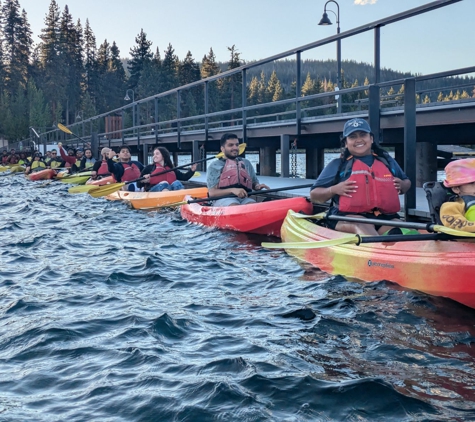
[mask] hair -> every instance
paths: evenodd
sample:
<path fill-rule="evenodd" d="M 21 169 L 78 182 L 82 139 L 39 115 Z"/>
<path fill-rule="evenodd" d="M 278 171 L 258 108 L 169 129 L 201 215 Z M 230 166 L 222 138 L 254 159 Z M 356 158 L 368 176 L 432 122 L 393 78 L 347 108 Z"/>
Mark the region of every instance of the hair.
<path fill-rule="evenodd" d="M 225 145 L 227 141 L 227 140 L 232 139 L 239 139 L 238 136 L 232 133 L 227 133 L 223 134 L 220 140 L 220 145 L 221 147 Z"/>
<path fill-rule="evenodd" d="M 160 151 L 164 160 L 164 165 L 165 167 L 174 168 L 170 155 L 170 152 L 164 147 L 159 146 L 155 147 L 153 151 L 158 150 Z"/>
<path fill-rule="evenodd" d="M 130 147 L 127 145 L 123 145 L 119 148 L 119 153 L 122 149 L 126 149 L 130 152 L 128 153 L 131 153 Z"/>

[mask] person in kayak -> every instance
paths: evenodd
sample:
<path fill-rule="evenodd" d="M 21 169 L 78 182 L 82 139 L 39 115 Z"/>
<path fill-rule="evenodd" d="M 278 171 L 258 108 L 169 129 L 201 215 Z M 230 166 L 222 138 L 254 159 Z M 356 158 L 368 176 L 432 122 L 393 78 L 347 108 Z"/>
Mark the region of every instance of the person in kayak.
<path fill-rule="evenodd" d="M 143 164 L 138 161 L 132 161 L 130 149 L 126 144 L 120 148 L 118 156 L 119 162 L 117 163 L 112 160 L 117 155 L 115 151 L 111 149 L 108 154 L 108 158 L 107 162 L 109 171 L 118 183 L 124 182 L 125 183 L 135 180 L 139 178 L 143 169 Z M 134 191 L 138 190 L 136 183 L 130 183 L 125 186 L 126 190 L 134 192 Z"/>
<path fill-rule="evenodd" d="M 475 233 L 475 158 L 469 158 L 450 162 L 445 168 L 446 178 L 444 182 L 444 186 L 450 189 L 453 194 L 448 201 L 442 204 L 440 210 L 440 218 L 444 226 L 454 229 L 471 233 Z"/>
<path fill-rule="evenodd" d="M 49 167 L 53 169 L 60 167 L 61 167 L 63 160 L 59 157 L 56 149 L 52 149 L 51 152 L 51 159 L 49 162 Z"/>
<path fill-rule="evenodd" d="M 97 180 L 111 175 L 108 168 L 108 155 L 111 149 L 107 147 L 103 147 L 101 151 L 101 155 L 102 159 L 101 161 L 97 160 L 94 164 L 92 170 L 91 177 L 93 180 Z"/>
<path fill-rule="evenodd" d="M 76 152 L 74 148 L 70 147 L 68 148 L 67 153 L 67 155 L 60 141 L 58 144 L 58 149 L 59 149 L 62 160 L 61 167 L 63 167 L 67 168 L 70 173 L 70 174 L 74 174 L 78 169 L 78 167 L 76 164 L 77 160 L 76 156 Z"/>
<path fill-rule="evenodd" d="M 185 188 L 181 181 L 187 181 L 193 176 L 196 169 L 196 164 L 191 165 L 191 169 L 184 173 L 179 170 L 173 170 L 174 166 L 171 160 L 169 151 L 164 147 L 155 147 L 153 154 L 153 163 L 144 168 L 140 176 L 146 177 L 142 182 L 138 182 L 138 187 L 140 188 L 144 187 L 146 191 L 154 192 L 180 190 Z M 163 174 L 159 174 L 168 170 L 172 170 Z"/>
<path fill-rule="evenodd" d="M 259 183 L 252 165 L 247 159 L 239 157 L 239 141 L 237 135 L 230 133 L 226 133 L 221 137 L 220 144 L 221 151 L 225 157 L 213 161 L 208 168 L 207 175 L 207 184 L 209 197 L 234 194 L 235 197 L 221 199 L 214 201 L 213 206 L 226 206 L 243 205 L 256 202 L 248 196 L 248 192 L 255 190 L 270 189 L 267 185 Z"/>
<path fill-rule="evenodd" d="M 33 157 L 33 161 L 27 166 L 25 170 L 25 174 L 28 174 L 32 172 L 36 172 L 38 171 L 45 170 L 47 166 L 46 165 L 42 159 L 41 154 L 39 153 L 35 153 Z"/>
<path fill-rule="evenodd" d="M 85 148 L 84 152 L 84 156 L 81 158 L 79 168 L 80 171 L 91 169 L 94 165 L 96 161 L 94 157 L 93 158 L 92 149 L 90 148 Z"/>
<path fill-rule="evenodd" d="M 384 220 L 390 220 L 399 219 L 400 204 L 398 195 L 406 193 L 410 189 L 411 183 L 407 176 L 393 158 L 375 142 L 369 125 L 364 119 L 354 118 L 345 123 L 341 140 L 342 152 L 341 157 L 331 161 L 323 170 L 311 189 L 310 197 L 312 202 L 321 204 L 331 199 L 331 205 L 327 215 L 341 215 L 382 220 L 382 225 L 358 224 L 340 221 L 326 220 L 328 227 L 338 231 L 366 235 L 375 235 L 387 233 L 394 234 L 403 232 L 402 230 L 383 225 Z"/>

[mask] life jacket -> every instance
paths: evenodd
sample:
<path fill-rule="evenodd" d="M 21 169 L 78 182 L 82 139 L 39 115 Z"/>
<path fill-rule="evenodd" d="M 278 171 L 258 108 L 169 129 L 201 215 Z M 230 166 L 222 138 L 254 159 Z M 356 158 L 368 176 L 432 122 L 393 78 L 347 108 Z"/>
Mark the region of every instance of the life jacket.
<path fill-rule="evenodd" d="M 30 169 L 33 171 L 38 171 L 46 168 L 46 164 L 44 162 L 40 161 L 33 161 L 30 166 Z"/>
<path fill-rule="evenodd" d="M 57 159 L 52 159 L 49 164 L 51 168 L 56 168 L 61 166 L 62 161 Z"/>
<path fill-rule="evenodd" d="M 155 169 L 152 171 L 150 179 L 150 185 L 152 186 L 156 185 L 161 182 L 165 181 L 169 183 L 170 184 L 177 180 L 176 177 L 175 172 L 172 170 L 164 174 L 159 174 L 161 175 L 154 176 L 154 174 L 161 173 L 165 171 L 171 169 L 168 167 L 164 167 L 159 164 L 155 164 Z"/>
<path fill-rule="evenodd" d="M 20 159 L 18 162 L 19 165 L 27 165 L 28 163 L 29 162 L 25 159 Z"/>
<path fill-rule="evenodd" d="M 376 156 L 372 166 L 370 167 L 360 160 L 352 158 L 351 157 L 347 165 L 351 165 L 351 174 L 348 180 L 354 180 L 359 188 L 353 193 L 351 198 L 344 196 L 339 196 L 339 210 L 343 212 L 358 213 L 377 211 L 384 214 L 398 213 L 401 208 L 397 191 L 394 186 L 394 178 L 387 160 Z"/>
<path fill-rule="evenodd" d="M 5 156 L 2 156 L 2 164 L 9 164 L 9 158 L 11 158 L 7 155 L 3 155 Z"/>
<path fill-rule="evenodd" d="M 121 178 L 122 182 L 127 182 L 138 179 L 140 176 L 141 172 L 137 165 L 133 163 L 132 164 L 126 163 L 121 163 L 124 169 L 124 172 Z"/>
<path fill-rule="evenodd" d="M 84 166 L 85 168 L 89 168 L 93 167 L 94 164 L 96 160 L 94 158 L 88 159 L 86 158 Z"/>
<path fill-rule="evenodd" d="M 225 163 L 219 179 L 218 188 L 222 189 L 236 187 L 243 188 L 248 191 L 252 191 L 252 179 L 245 167 L 244 162 L 238 158 L 234 160 L 227 159 Z"/>
<path fill-rule="evenodd" d="M 470 221 L 475 221 L 475 196 L 468 195 L 466 196 L 461 196 L 461 198 L 464 202 L 465 206 L 465 218 Z"/>
<path fill-rule="evenodd" d="M 101 166 L 99 168 L 97 172 L 97 175 L 103 176 L 110 175 L 108 168 L 107 160 L 102 160 Z"/>
<path fill-rule="evenodd" d="M 18 164 L 19 159 L 18 156 L 14 155 L 11 155 L 10 160 L 9 158 L 9 163 L 12 164 Z"/>

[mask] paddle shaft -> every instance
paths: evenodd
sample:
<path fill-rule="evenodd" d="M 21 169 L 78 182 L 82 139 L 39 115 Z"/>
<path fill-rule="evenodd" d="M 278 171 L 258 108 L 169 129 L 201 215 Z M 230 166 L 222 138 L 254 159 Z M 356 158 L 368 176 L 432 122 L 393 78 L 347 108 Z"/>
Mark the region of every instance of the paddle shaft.
<path fill-rule="evenodd" d="M 248 196 L 260 194 L 266 194 L 283 191 L 289 190 L 293 190 L 301 188 L 305 188 L 313 186 L 313 184 L 304 184 L 306 185 L 294 186 L 289 186 L 280 188 L 261 190 L 248 192 Z M 235 194 L 227 194 L 227 195 L 212 197 L 203 198 L 192 200 L 186 201 L 187 204 L 196 203 L 207 201 L 213 201 L 221 199 L 237 197 Z"/>
<path fill-rule="evenodd" d="M 400 235 L 372 236 L 365 236 L 355 235 L 359 237 L 359 241 L 356 245 L 363 243 L 391 242 L 412 241 L 442 240 L 446 240 L 452 237 L 443 234 L 433 233 L 428 233 L 430 234 Z"/>
<path fill-rule="evenodd" d="M 434 232 L 434 224 L 430 223 L 425 224 L 423 223 L 417 223 L 407 222 L 395 220 L 382 220 L 366 218 L 349 217 L 345 216 L 334 215 L 330 215 L 330 216 L 325 217 L 330 220 L 341 221 L 366 224 L 381 225 L 412 229 L 421 230 L 425 230 L 429 232 Z"/>

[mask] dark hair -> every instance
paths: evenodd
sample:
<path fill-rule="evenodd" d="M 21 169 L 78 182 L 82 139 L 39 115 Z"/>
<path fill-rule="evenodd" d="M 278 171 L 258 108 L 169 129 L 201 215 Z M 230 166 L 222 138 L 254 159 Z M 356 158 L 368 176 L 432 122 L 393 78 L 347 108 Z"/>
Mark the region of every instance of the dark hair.
<path fill-rule="evenodd" d="M 220 140 L 220 146 L 224 146 L 226 144 L 227 140 L 232 139 L 239 139 L 238 136 L 232 133 L 226 133 L 224 134 L 223 134 Z"/>
<path fill-rule="evenodd" d="M 174 166 L 170 157 L 170 154 L 166 147 L 156 146 L 153 151 L 158 150 L 159 150 L 164 160 L 164 165 L 165 167 L 174 168 Z"/>
<path fill-rule="evenodd" d="M 122 149 L 126 149 L 130 152 L 128 153 L 131 153 L 130 147 L 127 145 L 123 145 L 119 148 L 119 153 Z"/>

